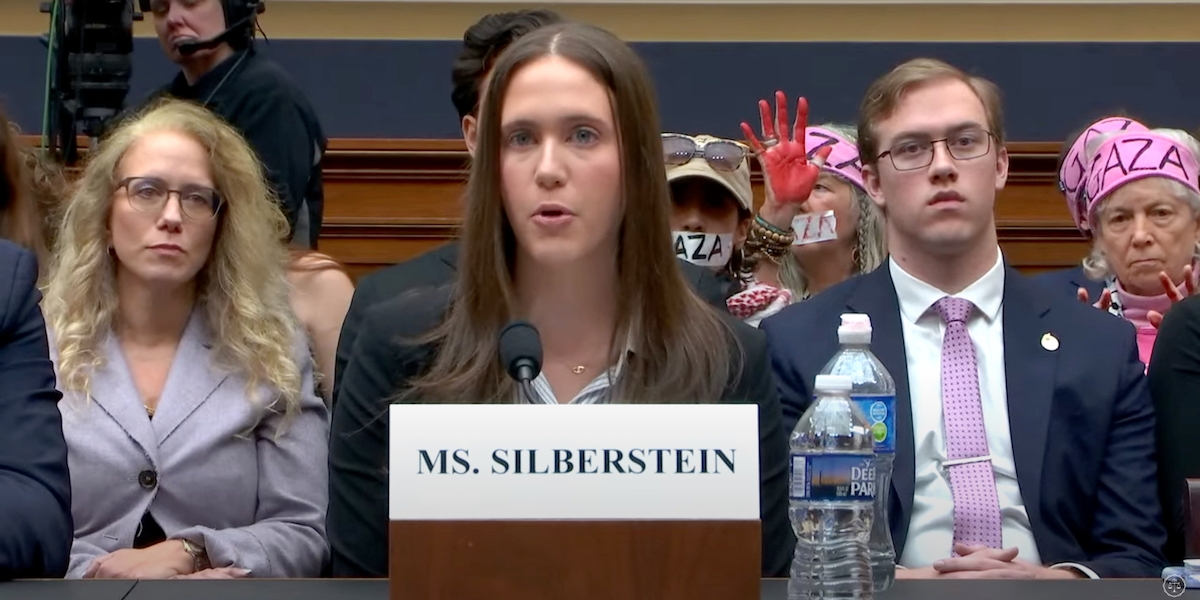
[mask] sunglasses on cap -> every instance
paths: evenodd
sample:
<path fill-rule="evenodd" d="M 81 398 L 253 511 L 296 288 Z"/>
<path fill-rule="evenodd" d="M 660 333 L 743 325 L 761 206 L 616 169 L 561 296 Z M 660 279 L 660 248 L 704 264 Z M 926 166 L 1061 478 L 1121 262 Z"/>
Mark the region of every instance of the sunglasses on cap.
<path fill-rule="evenodd" d="M 662 135 L 665 162 L 668 167 L 684 165 L 697 156 L 702 156 L 714 170 L 728 172 L 736 171 L 749 154 L 749 148 L 739 142 L 723 139 L 715 139 L 702 142 L 691 136 L 680 134 L 666 133 Z"/>

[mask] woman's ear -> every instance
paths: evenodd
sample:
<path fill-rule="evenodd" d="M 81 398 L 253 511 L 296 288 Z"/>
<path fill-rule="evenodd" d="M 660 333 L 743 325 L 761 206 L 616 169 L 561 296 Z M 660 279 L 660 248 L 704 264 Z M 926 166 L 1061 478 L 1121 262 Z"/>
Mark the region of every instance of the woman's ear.
<path fill-rule="evenodd" d="M 467 150 L 470 156 L 474 157 L 477 144 L 478 128 L 477 129 L 478 122 L 477 117 L 473 115 L 468 115 L 463 117 L 461 124 L 463 138 L 466 144 Z"/>

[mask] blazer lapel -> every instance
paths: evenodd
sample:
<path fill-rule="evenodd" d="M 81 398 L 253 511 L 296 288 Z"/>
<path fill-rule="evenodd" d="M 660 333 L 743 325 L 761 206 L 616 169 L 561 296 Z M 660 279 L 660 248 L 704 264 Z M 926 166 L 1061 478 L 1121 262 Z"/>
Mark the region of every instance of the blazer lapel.
<path fill-rule="evenodd" d="M 157 446 L 156 438 L 150 419 L 142 399 L 132 379 L 132 375 L 116 336 L 110 333 L 102 344 L 102 351 L 105 358 L 105 365 L 94 372 L 90 379 L 91 400 L 112 417 L 115 421 L 140 448 L 151 463 L 157 467 Z"/>
<path fill-rule="evenodd" d="M 1043 460 L 1047 439 L 1057 362 L 1058 340 L 1044 319 L 1050 308 L 1044 293 L 1036 289 L 1010 266 L 1006 271 L 1002 313 L 1007 407 L 1009 414 L 1010 437 L 1020 492 L 1034 532 L 1040 531 L 1040 487 Z"/>
<path fill-rule="evenodd" d="M 212 344 L 200 308 L 192 313 L 179 344 L 160 398 L 159 406 L 152 423 L 157 440 L 160 445 L 173 433 L 180 423 L 193 413 L 229 375 L 225 372 L 217 369 L 211 359 Z"/>
<path fill-rule="evenodd" d="M 882 266 L 862 277 L 862 281 L 847 300 L 847 307 L 851 312 L 867 314 L 871 317 L 872 333 L 871 349 L 883 363 L 893 378 L 896 386 L 896 450 L 893 469 L 892 484 L 899 502 L 900 521 L 892 524 L 897 534 L 894 541 L 898 557 L 905 539 L 914 495 L 915 456 L 909 383 L 901 317 L 898 299 L 891 277 L 889 265 L 886 261 Z"/>

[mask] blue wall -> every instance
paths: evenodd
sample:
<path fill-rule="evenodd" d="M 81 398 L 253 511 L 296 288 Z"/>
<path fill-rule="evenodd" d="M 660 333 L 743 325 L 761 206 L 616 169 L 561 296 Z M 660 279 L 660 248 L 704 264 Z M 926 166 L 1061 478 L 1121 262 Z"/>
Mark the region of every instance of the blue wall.
<path fill-rule="evenodd" d="M 757 121 L 756 100 L 770 97 L 775 89 L 808 96 L 812 109 L 811 121 L 853 121 L 861 95 L 871 80 L 901 61 L 918 56 L 939 57 L 997 82 L 1003 88 L 1008 137 L 1020 141 L 1060 141 L 1072 130 L 1110 110 L 1123 109 L 1153 124 L 1191 129 L 1200 126 L 1200 79 L 1194 75 L 1200 62 L 1200 43 L 808 43 L 693 43 L 651 42 L 633 44 L 650 66 L 658 87 L 664 129 L 740 137 L 739 121 Z M 450 101 L 449 67 L 459 45 L 456 41 L 406 40 L 277 40 L 261 46 L 284 66 L 308 93 L 331 137 L 454 138 L 459 136 L 458 120 Z M 28 134 L 40 131 L 46 52 L 36 37 L 0 37 L 0 102 Z M 132 101 L 138 101 L 176 72 L 159 50 L 156 39 L 136 39 Z"/>

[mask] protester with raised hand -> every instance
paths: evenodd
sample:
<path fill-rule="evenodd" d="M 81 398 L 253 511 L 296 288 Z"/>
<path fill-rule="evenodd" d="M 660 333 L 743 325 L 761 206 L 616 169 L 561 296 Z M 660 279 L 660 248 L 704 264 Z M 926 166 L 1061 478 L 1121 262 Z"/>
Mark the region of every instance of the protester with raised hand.
<path fill-rule="evenodd" d="M 1086 151 L 1092 158 L 1085 183 L 1086 219 L 1094 237 L 1093 251 L 1083 262 L 1083 269 L 1090 279 L 1105 282 L 1099 298 L 1091 298 L 1084 288 L 1078 291 L 1079 299 L 1127 320 L 1137 328 L 1139 358 L 1148 365 L 1163 314 L 1176 303 L 1196 292 L 1196 264 L 1200 257 L 1200 185 L 1198 181 L 1200 142 L 1181 130 L 1157 129 L 1146 132 L 1116 131 L 1091 138 Z"/>
<path fill-rule="evenodd" d="M 870 200 L 863 185 L 860 163 L 853 128 L 839 125 L 807 126 L 808 106 L 806 98 L 798 99 L 796 120 L 789 134 L 786 94 L 777 91 L 774 120 L 767 100 L 759 100 L 762 138 L 761 142 L 746 122 L 741 127 L 756 152 L 764 177 L 765 200 L 752 225 L 746 253 L 753 277 L 745 292 L 728 303 L 733 314 L 763 313 L 760 320 L 791 302 L 805 299 L 856 274 L 868 272 L 878 267 L 886 256 L 882 213 Z"/>

